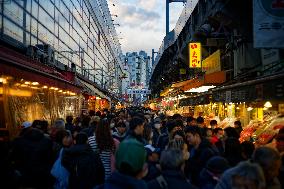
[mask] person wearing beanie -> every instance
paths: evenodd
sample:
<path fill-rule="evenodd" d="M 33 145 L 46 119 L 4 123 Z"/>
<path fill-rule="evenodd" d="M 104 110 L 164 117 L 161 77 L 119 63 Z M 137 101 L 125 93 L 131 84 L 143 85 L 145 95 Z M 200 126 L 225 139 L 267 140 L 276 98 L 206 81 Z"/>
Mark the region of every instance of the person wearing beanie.
<path fill-rule="evenodd" d="M 200 189 L 214 189 L 222 175 L 224 171 L 225 171 L 229 168 L 230 168 L 228 161 L 224 158 L 220 156 L 215 156 L 211 158 L 210 158 L 206 164 L 206 166 L 201 172 L 199 176 L 199 185 Z"/>
<path fill-rule="evenodd" d="M 108 188 L 115 189 L 124 189 L 128 188 L 137 189 L 147 189 L 146 183 L 142 179 L 147 173 L 146 156 L 146 152 L 144 147 L 142 143 L 133 138 L 131 138 L 120 143 L 120 144 L 115 157 L 116 159 L 116 170 L 104 184 L 95 189 L 104 189 Z"/>

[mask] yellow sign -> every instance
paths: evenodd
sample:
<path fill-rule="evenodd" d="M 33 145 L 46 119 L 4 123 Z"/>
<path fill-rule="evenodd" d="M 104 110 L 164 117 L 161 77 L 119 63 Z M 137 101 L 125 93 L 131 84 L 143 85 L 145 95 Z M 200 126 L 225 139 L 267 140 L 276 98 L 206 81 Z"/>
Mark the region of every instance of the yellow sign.
<path fill-rule="evenodd" d="M 280 113 L 284 114 L 284 104 L 279 104 L 279 113 Z"/>
<path fill-rule="evenodd" d="M 192 68 L 201 68 L 201 43 L 189 43 L 189 57 L 190 55 L 189 59 L 190 63 L 189 61 L 189 67 Z"/>
<path fill-rule="evenodd" d="M 220 54 L 220 50 L 218 50 L 204 60 L 202 62 L 202 70 L 204 73 L 205 71 L 207 75 L 208 74 L 216 72 L 221 71 Z"/>

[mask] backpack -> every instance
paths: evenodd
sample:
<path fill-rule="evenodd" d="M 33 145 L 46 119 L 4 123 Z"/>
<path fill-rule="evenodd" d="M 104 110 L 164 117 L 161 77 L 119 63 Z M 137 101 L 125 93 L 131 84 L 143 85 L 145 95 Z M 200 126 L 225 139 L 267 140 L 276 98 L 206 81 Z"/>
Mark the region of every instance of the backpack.
<path fill-rule="evenodd" d="M 59 156 L 53 165 L 53 166 L 51 170 L 51 174 L 56 180 L 54 185 L 54 189 L 66 189 L 68 188 L 69 178 L 69 173 L 67 169 L 63 166 L 61 162 L 62 158 L 63 149 L 62 147 L 59 153 Z"/>
<path fill-rule="evenodd" d="M 168 185 L 166 181 L 162 175 L 161 175 L 157 177 L 156 180 L 158 183 L 161 189 L 168 189 Z"/>

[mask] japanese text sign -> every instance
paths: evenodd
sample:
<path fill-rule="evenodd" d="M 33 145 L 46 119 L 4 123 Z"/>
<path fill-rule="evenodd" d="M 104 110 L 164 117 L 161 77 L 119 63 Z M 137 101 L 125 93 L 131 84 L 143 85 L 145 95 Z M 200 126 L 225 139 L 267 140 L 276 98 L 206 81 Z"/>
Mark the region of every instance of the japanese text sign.
<path fill-rule="evenodd" d="M 257 48 L 283 48 L 284 46 L 284 0 L 254 0 L 253 3 L 253 15 L 254 37 L 254 47 Z"/>
<path fill-rule="evenodd" d="M 190 63 L 189 61 L 189 67 L 192 68 L 201 68 L 201 43 L 189 43 L 189 57 L 190 55 L 189 59 Z"/>

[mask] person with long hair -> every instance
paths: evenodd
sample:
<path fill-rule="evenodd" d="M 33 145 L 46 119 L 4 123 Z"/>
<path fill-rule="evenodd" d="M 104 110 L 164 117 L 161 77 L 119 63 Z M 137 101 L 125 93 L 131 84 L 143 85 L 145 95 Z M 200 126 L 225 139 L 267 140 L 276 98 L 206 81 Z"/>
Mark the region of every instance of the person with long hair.
<path fill-rule="evenodd" d="M 105 180 L 111 175 L 112 171 L 114 168 L 114 155 L 117 148 L 119 142 L 118 141 L 113 139 L 111 132 L 109 121 L 105 118 L 101 120 L 96 129 L 93 136 L 89 137 L 89 144 L 93 150 L 99 154 L 105 170 Z"/>

